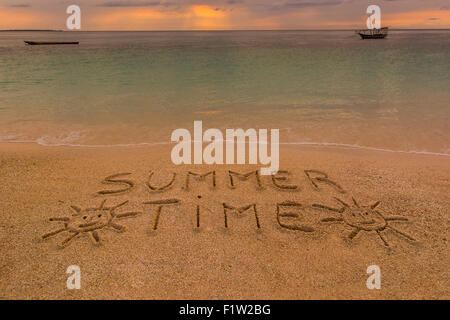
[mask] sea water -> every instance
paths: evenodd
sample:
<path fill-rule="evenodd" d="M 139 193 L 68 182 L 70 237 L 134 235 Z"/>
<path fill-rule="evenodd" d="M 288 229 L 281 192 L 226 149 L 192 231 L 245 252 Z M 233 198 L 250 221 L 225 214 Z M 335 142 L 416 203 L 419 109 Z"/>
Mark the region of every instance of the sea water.
<path fill-rule="evenodd" d="M 190 128 L 195 120 L 202 120 L 204 128 L 255 128 L 280 129 L 280 142 L 286 144 L 315 144 L 358 147 L 393 151 L 450 154 L 450 30 L 393 30 L 384 40 L 361 40 L 353 31 L 228 31 L 174 32 L 0 32 L 0 141 L 19 142 L 35 142 L 46 145 L 100 146 L 169 143 L 172 130 L 179 128 Z M 80 45 L 46 46 L 26 46 L 22 40 L 47 41 L 79 41 Z"/>

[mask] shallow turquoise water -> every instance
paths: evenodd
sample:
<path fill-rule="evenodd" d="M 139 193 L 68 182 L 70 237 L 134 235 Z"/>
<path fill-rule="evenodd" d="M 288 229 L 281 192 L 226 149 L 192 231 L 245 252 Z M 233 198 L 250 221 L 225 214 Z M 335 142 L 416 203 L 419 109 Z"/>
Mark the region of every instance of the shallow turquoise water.
<path fill-rule="evenodd" d="M 177 128 L 192 128 L 194 120 L 203 120 L 203 127 L 232 128 L 280 128 L 280 141 L 292 143 L 336 143 L 394 150 L 450 153 L 450 31 L 392 31 L 386 40 L 361 40 L 350 31 L 276 31 L 240 32 L 80 32 L 48 33 L 0 32 L 0 139 L 4 141 L 34 141 L 45 144 L 100 145 L 169 142 L 171 131 Z M 81 41 L 79 46 L 24 46 L 23 40 L 64 39 Z"/>

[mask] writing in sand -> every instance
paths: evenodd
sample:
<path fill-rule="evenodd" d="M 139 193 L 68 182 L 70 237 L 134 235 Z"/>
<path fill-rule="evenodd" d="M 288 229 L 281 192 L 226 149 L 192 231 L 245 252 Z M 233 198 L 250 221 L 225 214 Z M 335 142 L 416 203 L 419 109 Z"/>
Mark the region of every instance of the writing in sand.
<path fill-rule="evenodd" d="M 318 170 L 304 170 L 301 175 L 309 187 L 310 192 L 324 194 L 328 197 L 321 202 L 302 203 L 293 196 L 305 190 L 298 183 L 298 179 L 293 179 L 290 171 L 280 170 L 268 178 L 268 183 L 263 183 L 263 178 L 258 170 L 247 172 L 239 172 L 228 170 L 225 175 L 228 189 L 239 190 L 238 184 L 243 181 L 253 181 L 257 193 L 269 188 L 283 192 L 283 195 L 262 198 L 270 202 L 274 199 L 270 210 L 275 216 L 277 228 L 292 232 L 313 233 L 318 231 L 318 226 L 325 226 L 333 223 L 342 224 L 352 231 L 345 236 L 349 240 L 353 240 L 360 234 L 366 232 L 375 233 L 385 247 L 391 246 L 384 232 L 389 230 L 410 241 L 416 241 L 413 237 L 397 228 L 394 223 L 410 221 L 406 217 L 394 215 L 386 215 L 380 211 L 381 201 L 365 204 L 361 204 L 325 172 Z M 145 208 L 152 207 L 153 216 L 151 226 L 152 231 L 157 231 L 161 223 L 163 213 L 176 205 L 193 203 L 186 201 L 183 196 L 177 198 L 176 182 L 181 181 L 182 185 L 178 191 L 182 190 L 189 193 L 196 192 L 193 216 L 194 228 L 200 229 L 203 224 L 202 217 L 206 214 L 221 215 L 222 227 L 229 230 L 232 226 L 231 217 L 238 218 L 244 215 L 252 217 L 255 230 L 261 231 L 263 227 L 261 220 L 261 205 L 257 202 L 238 200 L 217 201 L 214 196 L 212 200 L 219 204 L 220 209 L 216 212 L 204 207 L 202 197 L 192 185 L 193 180 L 205 183 L 209 190 L 219 195 L 225 194 L 218 191 L 218 176 L 216 171 L 200 172 L 188 171 L 178 179 L 180 174 L 173 172 L 161 180 L 160 172 L 151 171 L 143 184 L 150 193 L 158 195 L 158 199 L 141 201 L 142 210 L 128 211 L 123 210 L 129 204 L 129 200 L 110 206 L 106 205 L 107 199 L 103 199 L 96 207 L 81 208 L 75 205 L 69 206 L 73 214 L 63 217 L 52 217 L 48 221 L 61 223 L 61 227 L 42 235 L 43 240 L 62 234 L 66 235 L 59 244 L 63 248 L 79 236 L 88 235 L 96 246 L 101 243 L 101 231 L 107 229 L 122 233 L 127 229 L 119 221 L 128 218 L 133 218 L 144 215 Z M 106 177 L 100 182 L 114 187 L 96 192 L 96 196 L 105 197 L 131 193 L 138 185 L 130 173 L 118 173 Z M 175 196 L 162 196 L 175 190 Z M 207 200 L 211 201 L 211 194 Z M 335 194 L 341 194 L 338 198 Z"/>

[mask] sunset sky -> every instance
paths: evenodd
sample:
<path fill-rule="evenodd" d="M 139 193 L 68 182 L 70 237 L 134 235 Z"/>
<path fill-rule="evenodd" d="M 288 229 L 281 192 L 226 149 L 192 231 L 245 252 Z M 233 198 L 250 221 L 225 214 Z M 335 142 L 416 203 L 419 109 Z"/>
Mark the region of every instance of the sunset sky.
<path fill-rule="evenodd" d="M 0 29 L 65 29 L 65 23 L 67 18 L 66 7 L 72 4 L 80 5 L 82 12 L 82 30 L 227 30 L 250 29 L 344 29 L 365 28 L 366 12 L 367 5 L 378 4 L 382 10 L 381 20 L 382 26 L 389 26 L 393 28 L 450 28 L 450 0 L 382 0 L 376 1 L 354 0 L 160 0 L 0 0 Z"/>

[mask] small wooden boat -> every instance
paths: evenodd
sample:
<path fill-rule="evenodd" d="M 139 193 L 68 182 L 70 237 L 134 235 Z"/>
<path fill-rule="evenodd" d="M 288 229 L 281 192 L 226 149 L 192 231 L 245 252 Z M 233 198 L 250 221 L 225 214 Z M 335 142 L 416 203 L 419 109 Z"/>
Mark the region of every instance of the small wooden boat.
<path fill-rule="evenodd" d="M 384 27 L 384 28 L 377 29 L 373 29 L 357 30 L 356 33 L 359 34 L 362 39 L 381 39 L 385 38 L 388 34 L 388 27 Z"/>
<path fill-rule="evenodd" d="M 24 41 L 26 44 L 31 45 L 78 45 L 79 43 L 78 41 L 74 42 L 47 42 L 29 41 Z"/>

